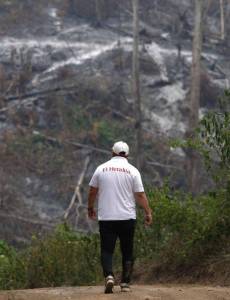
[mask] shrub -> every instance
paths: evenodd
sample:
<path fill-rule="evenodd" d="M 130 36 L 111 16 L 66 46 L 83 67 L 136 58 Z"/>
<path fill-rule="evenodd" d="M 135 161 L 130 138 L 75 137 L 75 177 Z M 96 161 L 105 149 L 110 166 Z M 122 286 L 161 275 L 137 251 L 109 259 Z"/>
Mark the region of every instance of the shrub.
<path fill-rule="evenodd" d="M 200 195 L 195 198 L 180 192 L 172 192 L 166 185 L 164 188 L 152 190 L 148 192 L 154 220 L 153 225 L 147 229 L 142 225 L 143 221 L 140 210 L 137 226 L 135 241 L 136 265 L 141 262 L 156 263 L 160 265 L 167 265 L 171 268 L 193 266 L 205 261 L 211 256 L 216 255 L 225 248 L 229 241 L 230 227 L 230 210 L 229 191 L 224 190 L 206 195 Z M 31 245 L 22 251 L 18 252 L 4 243 L 0 242 L 0 289 L 45 287 L 67 285 L 90 285 L 100 283 L 102 279 L 102 272 L 100 264 L 100 244 L 98 234 L 82 234 L 74 232 L 67 225 L 63 224 L 57 228 L 53 234 L 43 239 L 33 237 Z M 115 272 L 120 271 L 121 259 L 117 246 L 114 259 Z"/>
<path fill-rule="evenodd" d="M 230 185 L 230 92 L 229 90 L 225 92 L 223 97 L 220 101 L 220 107 L 218 111 L 213 112 L 209 112 L 202 120 L 198 131 L 200 135 L 199 141 L 201 145 L 201 149 L 205 151 L 206 155 L 204 156 L 206 164 L 209 170 L 218 184 L 223 186 L 226 185 Z"/>
<path fill-rule="evenodd" d="M 59 286 L 64 284 L 69 285 L 75 285 L 94 284 L 100 280 L 101 276 L 101 272 L 99 269 L 99 247 L 98 240 L 96 235 L 83 235 L 75 232 L 65 225 L 60 225 L 52 236 L 46 239 L 42 240 L 35 238 L 34 237 L 32 245 L 26 252 L 27 277 L 27 286 L 32 287 Z"/>
<path fill-rule="evenodd" d="M 24 262 L 19 256 L 14 248 L 9 246 L 3 241 L 0 241 L 0 289 L 22 288 L 26 287 L 26 267 Z"/>
<path fill-rule="evenodd" d="M 67 285 L 74 285 L 95 284 L 101 280 L 101 271 L 99 261 L 99 240 L 97 236 L 93 234 L 88 236 L 76 233 L 65 225 L 59 225 L 53 235 L 41 240 L 35 237 L 33 237 L 31 246 L 22 251 L 17 252 L 12 248 L 2 242 L 0 258 L 1 262 L 0 269 L 0 289 L 30 288 Z"/>
<path fill-rule="evenodd" d="M 215 193 L 211 193 L 207 195 L 200 195 L 193 199 L 191 195 L 176 192 L 172 193 L 166 186 L 163 189 L 150 191 L 149 194 L 150 201 L 153 212 L 153 225 L 146 231 L 139 223 L 136 238 L 136 250 L 139 258 L 143 258 L 149 260 L 154 260 L 161 264 L 167 263 L 175 267 L 181 265 L 190 265 L 199 263 L 201 259 L 217 253 L 226 243 L 229 240 L 230 226 L 229 218 L 230 214 L 230 203 L 228 199 L 229 195 L 225 190 Z"/>

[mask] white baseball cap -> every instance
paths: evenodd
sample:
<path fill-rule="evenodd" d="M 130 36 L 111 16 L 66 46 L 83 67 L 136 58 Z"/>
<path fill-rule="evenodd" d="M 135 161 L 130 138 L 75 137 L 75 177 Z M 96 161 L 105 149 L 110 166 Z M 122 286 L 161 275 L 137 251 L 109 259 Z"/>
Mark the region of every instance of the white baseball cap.
<path fill-rule="evenodd" d="M 124 153 L 127 157 L 129 153 L 129 146 L 127 145 L 128 144 L 122 141 L 118 141 L 120 142 L 116 142 L 113 146 L 112 149 L 114 153 L 118 155 L 122 152 L 124 152 Z"/>

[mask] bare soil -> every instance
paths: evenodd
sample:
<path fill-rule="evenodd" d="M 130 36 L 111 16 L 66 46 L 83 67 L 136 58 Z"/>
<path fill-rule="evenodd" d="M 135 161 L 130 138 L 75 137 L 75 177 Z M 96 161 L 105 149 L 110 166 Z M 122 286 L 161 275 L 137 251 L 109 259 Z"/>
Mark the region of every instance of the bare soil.
<path fill-rule="evenodd" d="M 5 291 L 0 293 L 0 300 L 76 300 L 105 300 L 109 299 L 116 300 L 134 300 L 138 299 L 149 300 L 230 300 L 230 287 L 215 287 L 207 286 L 185 285 L 181 286 L 173 285 L 134 285 L 132 288 L 132 292 L 128 293 L 121 293 L 119 287 L 116 286 L 113 294 L 105 295 L 102 286 L 92 287 L 75 287 L 49 288 L 29 290 Z"/>

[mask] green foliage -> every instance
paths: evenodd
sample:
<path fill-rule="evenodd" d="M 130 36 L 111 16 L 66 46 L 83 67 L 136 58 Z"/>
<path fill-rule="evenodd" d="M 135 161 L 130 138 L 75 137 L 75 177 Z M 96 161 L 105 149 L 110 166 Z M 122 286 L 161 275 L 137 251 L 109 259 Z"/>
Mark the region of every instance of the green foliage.
<path fill-rule="evenodd" d="M 115 121 L 112 122 L 107 120 L 103 120 L 99 122 L 98 123 L 97 127 L 98 133 L 98 140 L 100 144 L 101 145 L 105 147 L 111 147 L 111 145 L 115 142 L 113 141 L 123 140 L 127 140 L 127 141 L 131 140 L 132 134 L 131 129 L 130 131 L 127 127 L 124 131 L 124 125 Z"/>
<path fill-rule="evenodd" d="M 220 111 L 214 112 L 209 112 L 203 119 L 200 124 L 199 132 L 201 137 L 201 142 L 204 148 L 206 146 L 210 151 L 214 152 L 214 155 L 218 158 L 221 167 L 225 166 L 223 167 L 230 169 L 230 91 L 226 91 L 224 96 L 220 104 Z"/>
<path fill-rule="evenodd" d="M 69 229 L 66 225 L 60 225 L 52 237 L 44 240 L 39 240 L 35 238 L 27 254 L 28 277 L 27 284 L 30 287 L 43 286 L 59 286 L 64 284 L 71 285 L 93 284 L 99 280 L 101 272 L 99 270 L 99 257 L 98 240 L 96 235 L 87 236 L 78 234 Z"/>
<path fill-rule="evenodd" d="M 0 240 L 0 289 L 22 288 L 26 287 L 25 286 L 26 279 L 25 278 L 26 273 L 25 270 L 25 266 L 24 262 L 19 256 L 13 247 L 8 246 L 5 242 Z"/>
<path fill-rule="evenodd" d="M 178 191 L 171 191 L 167 185 L 160 189 L 150 189 L 148 193 L 151 207 L 153 212 L 153 225 L 147 228 L 143 227 L 143 220 L 140 210 L 137 226 L 135 241 L 135 251 L 138 262 L 156 263 L 174 268 L 183 266 L 187 268 L 205 261 L 211 256 L 216 255 L 229 249 L 230 231 L 230 184 L 218 185 L 216 191 L 194 197 Z M 22 251 L 17 251 L 0 241 L 0 289 L 24 288 L 69 285 L 87 285 L 101 282 L 102 276 L 100 261 L 99 238 L 98 234 L 78 234 L 64 224 L 59 226 L 53 234 L 43 240 L 33 237 L 31 246 Z M 202 121 L 196 140 L 174 141 L 174 146 L 196 148 L 203 156 L 210 170 L 220 174 L 219 178 L 229 181 L 229 149 L 230 145 L 229 134 L 230 117 L 228 109 L 223 109 L 218 112 L 213 112 L 206 115 Z M 73 112 L 73 119 L 77 122 L 72 126 L 90 128 L 94 125 L 94 133 L 100 143 L 107 146 L 122 134 L 127 137 L 129 132 L 122 131 L 121 125 L 115 122 L 111 124 L 107 121 L 86 120 L 77 110 Z M 47 157 L 53 157 L 53 147 L 40 136 L 32 136 L 14 140 L 10 145 L 12 152 L 18 153 L 19 157 L 23 155 L 37 157 L 45 150 L 50 149 L 50 153 Z M 117 248 L 114 260 L 116 271 L 120 268 L 121 258 Z M 229 99 L 230 95 L 227 91 L 225 97 Z"/>
<path fill-rule="evenodd" d="M 101 147 L 110 148 L 115 140 L 132 140 L 133 133 L 131 128 L 126 124 L 124 122 L 120 122 L 114 119 L 110 119 L 106 116 L 102 117 L 96 113 L 90 111 L 90 105 L 86 105 L 75 104 L 70 105 L 64 105 L 62 108 L 63 123 L 65 124 L 65 129 L 68 129 L 69 132 L 74 135 L 77 140 L 87 139 L 91 138 L 93 142 Z M 94 110 L 98 112 L 98 107 Z"/>
<path fill-rule="evenodd" d="M 88 131 L 90 128 L 91 122 L 90 117 L 85 108 L 78 104 L 74 104 L 70 106 L 65 105 L 64 107 L 63 105 L 63 112 L 62 110 L 63 116 L 63 120 L 64 122 L 70 130 L 74 133 L 84 130 Z"/>
<path fill-rule="evenodd" d="M 230 237 L 230 206 L 229 191 L 223 190 L 194 198 L 180 192 L 173 192 L 166 186 L 161 189 L 149 190 L 148 194 L 153 212 L 153 225 L 147 228 L 143 227 L 143 219 L 139 210 L 135 242 L 136 265 L 143 262 L 156 263 L 176 268 L 181 266 L 188 267 L 199 264 L 212 256 L 224 251 Z M 23 251 L 16 251 L 1 241 L 0 246 L 0 289 L 29 288 L 68 285 L 90 285 L 102 282 L 102 272 L 100 264 L 100 243 L 98 234 L 80 234 L 73 231 L 67 225 L 63 224 L 58 226 L 54 233 L 45 239 L 39 239 L 33 236 L 31 245 Z M 121 271 L 121 258 L 118 245 L 114 257 L 115 272 Z"/>
<path fill-rule="evenodd" d="M 161 263 L 166 263 L 175 267 L 181 265 L 193 265 L 198 263 L 202 258 L 205 259 L 209 255 L 216 254 L 226 243 L 229 239 L 230 235 L 230 223 L 229 219 L 230 213 L 230 206 L 228 192 L 224 190 L 206 195 L 201 195 L 194 198 L 185 194 L 176 192 L 172 193 L 166 186 L 163 189 L 150 191 L 149 194 L 150 203 L 153 211 L 153 225 L 146 230 L 139 222 L 136 237 L 136 245 L 137 257 L 144 258 L 149 261 L 154 260 Z"/>
<path fill-rule="evenodd" d="M 195 137 L 191 139 L 181 140 L 175 140 L 171 142 L 171 146 L 175 148 L 177 147 L 181 147 L 185 149 L 192 148 L 197 150 L 201 154 L 203 158 L 207 168 L 218 183 L 222 182 L 222 185 L 230 183 L 230 91 L 225 91 L 224 95 L 220 101 L 220 107 L 218 111 L 211 111 L 207 113 L 201 121 Z"/>
<path fill-rule="evenodd" d="M 101 280 L 101 271 L 99 261 L 99 242 L 98 235 L 84 235 L 76 233 L 65 225 L 60 225 L 52 235 L 43 240 L 33 237 L 31 246 L 22 251 L 16 252 L 13 248 L 8 246 L 4 242 L 0 243 L 0 258 L 1 262 L 0 267 L 0 289 L 28 288 L 67 285 L 75 285 L 94 284 Z"/>

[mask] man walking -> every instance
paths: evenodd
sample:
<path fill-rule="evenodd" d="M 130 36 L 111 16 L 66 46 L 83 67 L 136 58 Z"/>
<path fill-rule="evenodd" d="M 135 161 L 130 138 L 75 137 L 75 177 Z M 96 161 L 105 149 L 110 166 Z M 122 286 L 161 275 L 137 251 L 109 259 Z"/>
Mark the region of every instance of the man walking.
<path fill-rule="evenodd" d="M 122 256 L 122 276 L 120 285 L 122 293 L 130 291 L 130 283 L 133 266 L 133 243 L 136 218 L 136 202 L 144 209 L 145 215 L 145 224 L 149 226 L 152 222 L 151 210 L 149 206 L 142 182 L 141 176 L 138 170 L 128 162 L 127 158 L 129 154 L 129 146 L 125 143 L 121 141 L 114 144 L 112 151 L 112 159 L 97 167 L 89 184 L 90 187 L 88 199 L 88 216 L 92 219 L 96 219 L 96 212 L 94 208 L 95 201 L 98 195 L 98 215 L 101 246 L 101 260 L 103 271 L 105 278 L 105 293 L 113 293 L 114 277 L 112 266 L 112 258 L 117 238 L 119 237 Z"/>

